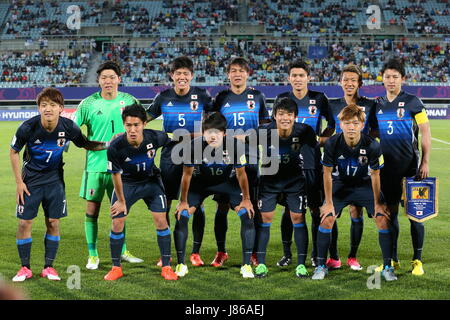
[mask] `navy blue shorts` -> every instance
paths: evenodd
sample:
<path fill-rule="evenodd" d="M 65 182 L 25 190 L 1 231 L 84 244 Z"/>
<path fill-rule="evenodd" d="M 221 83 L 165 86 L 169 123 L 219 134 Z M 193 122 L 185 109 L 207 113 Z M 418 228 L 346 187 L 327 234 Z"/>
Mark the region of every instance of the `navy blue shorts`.
<path fill-rule="evenodd" d="M 67 206 L 65 192 L 65 187 L 63 182 L 58 182 L 47 185 L 43 185 L 29 188 L 30 196 L 24 193 L 24 205 L 16 205 L 16 217 L 23 220 L 32 220 L 37 216 L 39 207 L 42 202 L 45 218 L 55 219 L 59 219 L 67 216 Z"/>
<path fill-rule="evenodd" d="M 242 199 L 242 193 L 238 181 L 234 178 L 220 184 L 211 186 L 206 186 L 200 182 L 198 182 L 193 179 L 192 178 L 188 194 L 188 202 L 190 207 L 196 207 L 202 203 L 208 196 L 213 195 L 217 195 L 223 199 L 227 199 L 230 204 L 231 208 L 233 209 L 241 203 Z"/>
<path fill-rule="evenodd" d="M 304 170 L 304 172 L 306 183 L 306 193 L 307 195 L 308 207 L 313 208 L 317 208 L 321 206 L 324 200 L 323 183 L 323 172 L 319 169 L 312 169 L 308 170 Z"/>
<path fill-rule="evenodd" d="M 166 196 L 163 189 L 162 184 L 159 179 L 155 179 L 155 181 L 139 184 L 131 184 L 123 183 L 123 189 L 127 211 L 127 215 L 129 215 L 132 205 L 142 198 L 146 204 L 148 209 L 153 212 L 166 212 L 167 207 L 167 203 Z M 114 190 L 112 197 L 111 204 L 114 204 L 117 200 L 117 196 Z M 116 216 L 112 219 L 125 217 L 125 213 L 121 213 Z"/>
<path fill-rule="evenodd" d="M 374 205 L 375 205 L 371 182 L 369 179 L 366 183 L 357 186 L 353 185 L 351 186 L 347 186 L 343 183 L 339 181 L 333 181 L 333 202 L 335 210 L 337 217 L 340 217 L 342 211 L 346 206 L 351 205 L 362 207 L 366 208 L 367 212 L 369 218 L 372 218 L 374 213 Z M 381 195 L 381 199 L 384 201 L 383 195 Z"/>
<path fill-rule="evenodd" d="M 295 177 L 291 179 L 277 180 L 279 179 L 268 177 L 262 177 L 259 192 L 258 206 L 261 212 L 270 212 L 275 210 L 277 203 L 288 206 L 289 210 L 295 213 L 305 213 L 308 205 L 306 190 L 305 177 Z"/>
<path fill-rule="evenodd" d="M 259 169 L 258 165 L 248 164 L 250 165 L 245 166 L 245 168 L 249 184 L 249 188 L 250 196 L 251 200 L 255 200 L 258 198 L 259 180 Z M 220 203 L 229 203 L 229 197 L 225 194 L 214 194 L 213 198 L 212 199 L 217 202 Z"/>
<path fill-rule="evenodd" d="M 161 154 L 160 163 L 160 168 L 161 172 L 162 180 L 164 187 L 165 193 L 168 199 L 174 200 L 179 198 L 180 188 L 183 171 L 183 164 L 177 164 L 179 165 L 173 164 L 170 156 L 171 152 L 166 151 Z"/>

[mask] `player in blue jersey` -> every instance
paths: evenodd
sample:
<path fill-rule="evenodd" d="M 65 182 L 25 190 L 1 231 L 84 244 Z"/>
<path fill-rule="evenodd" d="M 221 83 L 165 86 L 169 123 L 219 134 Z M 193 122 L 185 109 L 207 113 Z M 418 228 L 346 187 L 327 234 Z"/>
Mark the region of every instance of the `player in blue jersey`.
<path fill-rule="evenodd" d="M 303 170 L 302 146 L 307 145 L 313 150 L 318 149 L 316 134 L 310 125 L 295 122 L 298 115 L 298 105 L 293 99 L 286 97 L 277 100 L 273 108 L 274 122 L 260 126 L 257 136 L 266 133 L 268 140 L 260 139 L 259 143 L 262 147 L 263 152 L 258 204 L 262 217 L 262 221 L 258 235 L 258 241 L 257 255 L 259 263 L 255 270 L 255 277 L 265 277 L 269 273 L 266 264 L 266 253 L 270 235 L 270 230 L 278 198 L 283 198 L 287 205 L 294 229 L 294 237 L 297 249 L 297 262 L 296 273 L 297 277 L 306 277 L 308 274 L 305 263 L 308 246 L 308 234 L 305 217 L 307 205 L 306 179 Z M 274 161 L 278 161 L 278 169 L 270 168 L 271 172 L 266 168 L 272 166 Z"/>
<path fill-rule="evenodd" d="M 332 226 L 344 207 L 351 204 L 356 206 L 365 207 L 369 216 L 375 220 L 378 229 L 379 241 L 383 258 L 383 270 L 382 274 L 387 281 L 397 280 L 393 268 L 390 264 L 392 255 L 392 235 L 389 229 L 389 215 L 386 209 L 380 189 L 380 170 L 384 162 L 379 143 L 371 137 L 361 132 L 365 122 L 365 114 L 359 107 L 353 104 L 345 107 L 339 114 L 340 125 L 342 132 L 333 136 L 326 141 L 322 160 L 325 197 L 324 203 L 321 207 L 321 222 L 318 233 L 318 248 L 317 266 L 311 279 L 315 280 L 323 280 L 328 272 L 325 262 L 331 239 Z"/>
<path fill-rule="evenodd" d="M 61 280 L 53 266 L 56 256 L 60 239 L 59 219 L 67 216 L 67 206 L 64 187 L 62 153 L 67 143 L 72 140 L 76 146 L 95 151 L 106 149 L 106 143 L 90 141 L 83 136 L 79 127 L 72 120 L 59 116 L 64 108 L 64 100 L 62 94 L 55 88 L 46 88 L 37 97 L 38 110 L 40 114 L 22 123 L 18 129 L 11 143 L 10 158 L 16 182 L 16 213 L 19 223 L 17 234 L 17 245 L 22 267 L 13 279 L 14 282 L 21 282 L 32 277 L 30 262 L 32 240 L 31 231 L 33 220 L 37 215 L 41 202 L 45 214 L 46 232 L 44 241 L 45 247 L 45 265 L 40 276 L 53 280 Z M 19 154 L 24 145 L 23 165 L 21 172 Z"/>
<path fill-rule="evenodd" d="M 288 69 L 288 80 L 292 87 L 291 91 L 283 93 L 277 96 L 275 103 L 280 99 L 287 97 L 295 101 L 298 107 L 296 122 L 310 125 L 314 130 L 322 145 L 326 139 L 334 133 L 334 121 L 329 110 L 328 104 L 328 100 L 325 94 L 308 89 L 308 84 L 310 80 L 310 70 L 308 65 L 302 60 L 297 60 L 289 64 Z M 306 180 L 307 201 L 309 206 L 312 218 L 312 238 L 313 244 L 311 256 L 312 265 L 315 266 L 315 260 L 317 253 L 316 237 L 319 224 L 320 224 L 320 213 L 319 208 L 323 201 L 322 178 L 322 171 L 320 163 L 320 150 L 312 148 L 305 144 L 302 148 L 302 154 L 304 161 L 303 167 Z M 284 256 L 278 261 L 277 265 L 281 267 L 291 264 L 292 260 L 291 246 L 292 242 L 293 227 L 289 208 L 285 208 L 281 220 L 281 231 Z M 322 131 L 322 121 L 324 118 L 327 123 L 327 127 Z"/>
<path fill-rule="evenodd" d="M 403 65 L 399 60 L 391 59 L 383 67 L 382 71 L 384 84 L 386 91 L 386 96 L 379 98 L 377 105 L 371 114 L 370 124 L 374 131 L 374 135 L 379 137 L 386 163 L 381 173 L 382 190 L 392 217 L 393 247 L 393 264 L 396 268 L 400 267 L 397 251 L 397 244 L 399 231 L 398 218 L 398 207 L 402 193 L 402 178 L 407 177 L 415 177 L 420 180 L 429 176 L 429 162 L 431 147 L 431 136 L 430 127 L 425 108 L 420 99 L 413 95 L 407 93 L 402 90 L 402 85 L 405 80 L 405 70 Z M 424 227 L 422 223 L 410 220 L 412 241 L 414 252 L 412 262 L 412 275 L 424 275 L 422 263 L 422 251 L 424 240 Z M 419 150 L 418 133 L 421 132 L 421 157 Z"/>
<path fill-rule="evenodd" d="M 114 186 L 111 209 L 112 224 L 110 236 L 110 244 L 113 266 L 111 270 L 103 279 L 113 281 L 123 277 L 121 263 L 121 252 L 125 236 L 123 232 L 125 221 L 130 212 L 131 207 L 140 199 L 144 200 L 153 217 L 157 235 L 157 242 L 160 249 L 162 260 L 162 270 L 161 275 L 167 280 L 177 280 L 178 276 L 173 271 L 170 266 L 171 248 L 171 234 L 166 217 L 166 198 L 160 176 L 160 172 L 154 162 L 157 150 L 171 142 L 166 132 L 144 129 L 147 122 L 147 115 L 145 109 L 136 103 L 125 108 L 122 114 L 123 123 L 126 133 L 112 141 L 107 153 L 108 159 L 108 170 L 112 175 Z"/>
<path fill-rule="evenodd" d="M 361 69 L 357 66 L 353 64 L 349 64 L 343 68 L 340 77 L 340 84 L 344 94 L 343 98 L 334 99 L 330 99 L 329 104 L 331 112 L 336 124 L 336 132 L 339 133 L 341 132 L 338 116 L 344 107 L 351 104 L 357 104 L 366 115 L 366 120 L 363 132 L 367 134 L 369 133 L 368 121 L 370 112 L 374 108 L 376 104 L 375 100 L 369 99 L 358 94 L 358 90 L 363 86 L 363 78 Z M 349 210 L 351 218 L 350 239 L 350 251 L 348 255 L 347 264 L 351 269 L 358 271 L 363 269 L 356 257 L 357 252 L 363 233 L 363 208 L 350 205 Z M 332 241 L 330 247 L 330 256 L 326 264 L 329 269 L 336 269 L 341 267 L 341 262 L 339 256 L 337 247 L 338 233 L 337 223 L 333 224 Z"/>
<path fill-rule="evenodd" d="M 190 84 L 194 76 L 194 66 L 192 61 L 189 57 L 183 56 L 173 60 L 171 64 L 170 73 L 174 86 L 158 94 L 147 110 L 150 120 L 163 116 L 163 130 L 168 133 L 172 133 L 176 130 L 180 129 L 184 129 L 188 135 L 201 135 L 201 123 L 204 113 L 210 111 L 212 100 L 207 90 L 196 87 L 191 87 Z M 173 140 L 169 145 L 163 147 L 160 164 L 162 176 L 168 203 L 167 214 L 169 214 L 172 200 L 178 199 L 180 184 L 182 173 L 182 165 L 173 163 L 171 156 L 172 149 L 178 142 Z M 204 264 L 200 257 L 199 252 L 203 236 L 205 223 L 205 215 L 202 207 L 200 205 L 194 216 L 193 227 L 194 242 L 190 260 L 193 266 L 201 266 Z M 160 267 L 161 260 L 157 263 Z M 198 128 L 194 127 L 197 122 Z"/>
<path fill-rule="evenodd" d="M 185 246 L 188 234 L 188 221 L 197 206 L 202 203 L 204 199 L 213 194 L 224 196 L 228 199 L 231 206 L 241 219 L 241 234 L 243 257 L 243 264 L 240 271 L 244 278 L 253 278 L 254 274 L 250 264 L 250 260 L 254 244 L 255 232 L 253 219 L 254 211 L 250 200 L 249 185 L 245 168 L 247 161 L 244 144 L 232 136 L 225 137 L 226 127 L 226 119 L 222 114 L 215 112 L 208 115 L 203 122 L 203 137 L 194 138 L 189 145 L 190 149 L 189 156 L 184 161 L 180 201 L 177 207 L 177 220 L 174 233 L 175 245 L 177 252 L 178 264 L 176 270 L 177 276 L 184 276 L 189 272 L 184 262 Z"/>
<path fill-rule="evenodd" d="M 243 139 L 248 129 L 257 129 L 261 123 L 269 122 L 270 120 L 266 106 L 265 97 L 263 93 L 247 86 L 247 82 L 250 72 L 250 68 L 247 60 L 240 57 L 232 59 L 227 66 L 227 75 L 230 82 L 230 88 L 222 91 L 217 94 L 214 101 L 213 110 L 221 113 L 225 116 L 227 123 L 227 129 L 233 129 L 236 137 Z M 229 207 L 228 200 L 222 197 L 216 196 L 214 198 L 218 204 L 215 219 L 214 228 L 218 250 L 214 259 L 211 264 L 213 267 L 220 267 L 229 258 L 226 249 L 227 215 Z M 258 178 L 258 151 L 254 148 L 247 149 L 249 164 L 246 168 L 247 175 L 249 179 L 250 191 L 251 196 L 256 212 L 256 220 L 260 216 L 256 205 Z M 252 264 L 257 266 L 256 253 L 252 254 Z"/>

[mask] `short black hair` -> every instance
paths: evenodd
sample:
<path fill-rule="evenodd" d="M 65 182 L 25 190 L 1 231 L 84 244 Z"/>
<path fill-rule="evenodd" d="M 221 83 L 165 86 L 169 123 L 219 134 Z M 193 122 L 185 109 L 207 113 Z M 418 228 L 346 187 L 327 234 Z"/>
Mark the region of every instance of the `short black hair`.
<path fill-rule="evenodd" d="M 297 118 L 298 112 L 298 107 L 296 103 L 293 99 L 286 97 L 284 97 L 276 101 L 273 107 L 273 113 L 272 111 L 273 118 L 279 110 L 284 110 L 288 112 L 289 113 L 294 113 Z"/>
<path fill-rule="evenodd" d="M 126 118 L 127 117 L 137 117 L 145 123 L 147 120 L 147 114 L 143 106 L 139 105 L 141 104 L 134 103 L 134 104 L 126 106 L 123 111 L 122 114 L 122 119 L 124 123 Z"/>
<path fill-rule="evenodd" d="M 99 66 L 96 72 L 98 77 L 99 75 L 100 77 L 101 72 L 105 70 L 113 70 L 117 75 L 119 77 L 121 76 L 121 72 L 119 64 L 117 62 L 109 60 L 105 62 Z"/>
<path fill-rule="evenodd" d="M 404 65 L 402 61 L 399 59 L 393 58 L 389 60 L 383 65 L 381 72 L 383 75 L 387 69 L 392 69 L 397 71 L 402 75 L 400 76 L 405 77 L 406 74 Z"/>
<path fill-rule="evenodd" d="M 202 128 L 203 132 L 209 129 L 216 129 L 225 132 L 227 127 L 227 122 L 225 117 L 219 112 L 214 112 L 209 114 L 208 114 L 204 120 L 203 121 Z"/>
<path fill-rule="evenodd" d="M 237 65 L 244 69 L 249 73 L 250 72 L 250 68 L 249 63 L 245 58 L 241 57 L 235 57 L 230 60 L 226 68 L 227 73 L 229 73 L 232 65 Z"/>
<path fill-rule="evenodd" d="M 191 73 L 194 73 L 194 66 L 193 62 L 189 57 L 185 56 L 181 56 L 179 57 L 178 57 L 171 62 L 170 69 L 170 73 L 174 73 L 177 70 L 183 68 L 189 69 Z"/>
<path fill-rule="evenodd" d="M 299 59 L 294 61 L 290 63 L 289 62 L 288 69 L 288 75 L 290 75 L 291 70 L 295 68 L 301 68 L 305 70 L 308 76 L 310 73 L 310 69 L 308 65 L 304 60 Z"/>

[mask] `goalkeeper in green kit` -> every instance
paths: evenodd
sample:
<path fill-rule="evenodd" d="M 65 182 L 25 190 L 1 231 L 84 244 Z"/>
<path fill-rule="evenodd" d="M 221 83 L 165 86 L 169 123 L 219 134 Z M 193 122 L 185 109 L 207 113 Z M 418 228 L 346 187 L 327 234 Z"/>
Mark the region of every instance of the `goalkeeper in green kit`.
<path fill-rule="evenodd" d="M 128 105 L 140 102 L 130 94 L 117 91 L 121 80 L 121 73 L 119 65 L 111 60 L 101 64 L 97 70 L 97 78 L 101 91 L 93 94 L 82 100 L 75 113 L 75 121 L 78 126 L 86 125 L 88 138 L 98 141 L 110 141 L 114 135 L 125 132 L 121 116 L 122 110 Z M 99 261 L 97 246 L 98 225 L 97 222 L 101 205 L 105 192 L 110 199 L 114 188 L 112 180 L 111 174 L 107 172 L 107 153 L 105 149 L 102 151 L 88 151 L 80 191 L 80 196 L 87 201 L 85 224 L 85 230 L 89 253 L 89 257 L 86 268 L 91 270 L 98 269 Z M 122 250 L 122 260 L 134 263 L 139 263 L 144 261 L 135 257 L 128 252 L 124 243 Z"/>

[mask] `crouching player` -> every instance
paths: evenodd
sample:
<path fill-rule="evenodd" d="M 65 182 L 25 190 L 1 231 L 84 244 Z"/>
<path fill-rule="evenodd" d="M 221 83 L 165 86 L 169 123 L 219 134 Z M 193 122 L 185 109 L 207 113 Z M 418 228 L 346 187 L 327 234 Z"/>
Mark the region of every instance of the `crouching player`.
<path fill-rule="evenodd" d="M 167 280 L 178 280 L 177 276 L 170 267 L 171 249 L 171 236 L 166 217 L 166 198 L 160 177 L 160 171 L 155 165 L 154 161 L 157 149 L 168 144 L 170 140 L 165 132 L 144 128 L 147 122 L 147 115 L 145 109 L 136 103 L 125 108 L 122 114 L 123 123 L 126 133 L 112 141 L 107 151 L 108 161 L 108 172 L 112 173 L 114 188 L 111 204 L 112 229 L 110 235 L 110 246 L 113 266 L 111 270 L 103 279 L 108 280 L 116 280 L 122 277 L 121 256 L 122 248 L 125 237 L 123 230 L 126 218 L 133 204 L 142 198 L 152 214 L 156 228 L 157 240 L 162 259 L 162 270 L 161 275 Z"/>
<path fill-rule="evenodd" d="M 389 214 L 386 209 L 380 189 L 380 169 L 384 162 L 381 152 L 380 144 L 369 136 L 361 132 L 365 122 L 365 114 L 357 105 L 348 105 L 338 115 L 342 132 L 331 137 L 324 145 L 324 152 L 322 161 L 324 173 L 323 173 L 325 197 L 325 201 L 321 208 L 321 222 L 318 234 L 318 264 L 311 279 L 316 280 L 322 280 L 328 272 L 325 263 L 327 253 L 330 245 L 332 228 L 336 218 L 336 212 L 338 215 L 345 206 L 350 205 L 366 208 L 369 217 L 374 218 L 378 229 L 380 246 L 383 258 L 383 269 L 382 274 L 387 281 L 397 280 L 391 265 L 392 249 L 392 236 L 389 229 Z"/>
<path fill-rule="evenodd" d="M 32 242 L 31 231 L 33 220 L 37 215 L 41 202 L 44 211 L 47 230 L 44 241 L 45 247 L 45 265 L 40 276 L 53 280 L 61 280 L 53 266 L 59 245 L 60 237 L 59 219 L 67 216 L 67 207 L 63 174 L 63 165 L 62 156 L 64 148 L 69 141 L 73 141 L 76 146 L 95 151 L 106 149 L 106 143 L 90 141 L 83 136 L 79 127 L 72 120 L 59 116 L 64 108 L 64 100 L 62 94 L 55 88 L 46 88 L 37 97 L 38 110 L 40 114 L 22 123 L 18 129 L 11 143 L 10 158 L 16 182 L 16 194 L 17 210 L 16 214 L 19 219 L 19 225 L 17 233 L 17 245 L 22 267 L 13 279 L 14 282 L 21 282 L 32 277 L 32 272 L 30 266 L 30 259 Z M 21 173 L 19 152 L 25 146 L 23 166 Z"/>
<path fill-rule="evenodd" d="M 305 261 L 308 247 L 308 233 L 305 221 L 305 216 L 307 205 L 305 178 L 303 170 L 303 159 L 300 151 L 303 145 L 307 145 L 313 148 L 317 148 L 317 141 L 315 131 L 308 125 L 295 122 L 298 112 L 298 108 L 296 102 L 290 98 L 280 98 L 275 104 L 273 110 L 274 122 L 259 127 L 259 138 L 265 129 L 268 137 L 267 143 L 261 140 L 257 142 L 263 146 L 263 164 L 261 170 L 259 205 L 262 217 L 262 222 L 258 236 L 257 256 L 259 264 L 255 270 L 255 276 L 261 278 L 267 276 L 268 270 L 266 263 L 266 252 L 270 234 L 270 230 L 278 199 L 283 198 L 287 203 L 294 229 L 294 237 L 297 249 L 298 257 L 296 272 L 297 277 L 304 277 L 308 275 L 305 265 Z M 279 149 L 275 148 L 271 130 L 276 130 L 275 138 L 279 144 Z M 278 171 L 273 165 L 273 157 L 279 162 Z M 274 172 L 267 171 L 269 164 Z M 271 161 L 265 161 L 266 155 Z"/>
<path fill-rule="evenodd" d="M 213 112 L 205 119 L 202 126 L 203 136 L 195 139 L 190 142 L 190 158 L 185 159 L 183 166 L 183 174 L 181 184 L 181 198 L 176 210 L 177 220 L 174 233 L 175 245 L 177 252 L 178 264 L 176 270 L 177 276 L 184 276 L 188 271 L 185 261 L 185 250 L 188 233 L 188 222 L 196 207 L 204 201 L 209 195 L 217 194 L 229 198 L 231 206 L 237 213 L 241 221 L 241 235 L 243 255 L 243 265 L 240 271 L 244 278 L 255 278 L 250 264 L 250 260 L 255 238 L 255 231 L 253 219 L 254 215 L 254 210 L 250 199 L 248 179 L 245 169 L 247 163 L 244 144 L 231 136 L 225 137 L 227 123 L 225 117 L 218 112 Z M 189 154 L 185 149 L 182 154 Z"/>

